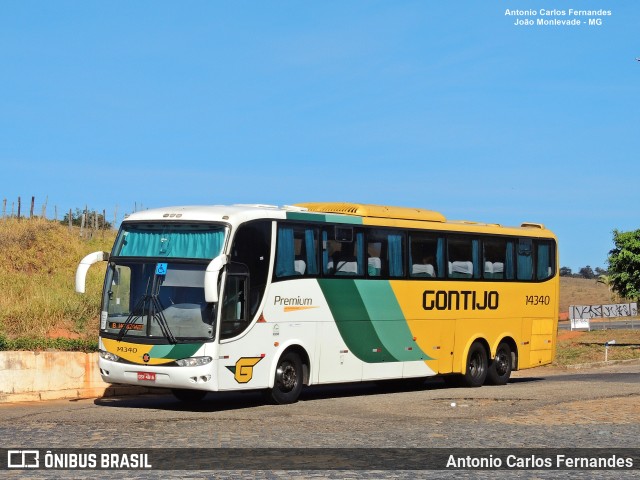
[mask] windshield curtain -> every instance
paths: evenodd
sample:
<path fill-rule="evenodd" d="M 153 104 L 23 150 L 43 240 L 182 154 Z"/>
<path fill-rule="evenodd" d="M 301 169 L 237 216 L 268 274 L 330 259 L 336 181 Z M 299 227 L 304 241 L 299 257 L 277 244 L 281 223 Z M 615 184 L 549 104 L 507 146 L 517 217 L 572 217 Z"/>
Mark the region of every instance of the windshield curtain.
<path fill-rule="evenodd" d="M 211 259 L 219 255 L 223 247 L 225 235 L 225 228 L 220 226 L 198 225 L 137 224 L 139 225 L 123 225 L 113 252 L 113 256 L 128 257 L 192 258 L 197 259 Z"/>

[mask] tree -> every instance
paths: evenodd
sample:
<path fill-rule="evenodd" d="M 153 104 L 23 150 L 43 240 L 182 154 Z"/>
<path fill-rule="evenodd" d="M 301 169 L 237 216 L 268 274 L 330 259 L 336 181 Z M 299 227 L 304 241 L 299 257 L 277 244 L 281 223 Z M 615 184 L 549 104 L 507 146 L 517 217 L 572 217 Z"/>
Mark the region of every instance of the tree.
<path fill-rule="evenodd" d="M 600 277 L 609 275 L 608 274 L 608 271 L 599 267 L 597 267 L 594 269 L 596 277 L 600 278 Z"/>
<path fill-rule="evenodd" d="M 572 275 L 572 269 L 568 267 L 561 267 L 560 270 L 560 276 L 565 277 L 571 277 Z"/>
<path fill-rule="evenodd" d="M 612 289 L 624 298 L 637 300 L 640 299 L 640 229 L 628 232 L 613 230 L 613 240 L 615 248 L 610 251 L 608 256 L 609 272 L 609 280 Z"/>
<path fill-rule="evenodd" d="M 584 267 L 582 267 L 579 271 L 579 276 L 583 278 L 590 279 L 594 279 L 595 275 L 592 268 L 588 265 Z"/>
<path fill-rule="evenodd" d="M 111 222 L 106 222 L 104 216 L 100 213 L 94 210 L 90 211 L 83 211 L 77 208 L 71 216 L 71 221 L 72 225 L 77 226 L 81 226 L 82 222 L 82 217 L 86 212 L 85 222 L 85 226 L 90 229 L 93 224 L 94 217 L 97 217 L 96 222 L 99 228 L 110 229 L 111 227 Z M 63 219 L 60 223 L 64 225 L 67 225 L 69 221 L 69 213 L 66 213 Z"/>

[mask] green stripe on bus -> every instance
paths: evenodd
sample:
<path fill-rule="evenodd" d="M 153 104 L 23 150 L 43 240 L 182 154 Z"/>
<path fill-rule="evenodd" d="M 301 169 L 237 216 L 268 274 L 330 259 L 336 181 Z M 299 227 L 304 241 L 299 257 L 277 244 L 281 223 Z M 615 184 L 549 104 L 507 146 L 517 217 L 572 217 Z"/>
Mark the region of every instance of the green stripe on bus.
<path fill-rule="evenodd" d="M 356 216 L 341 216 L 333 214 L 320 214 L 300 212 L 287 212 L 285 217 L 289 220 L 321 222 L 328 223 L 337 223 L 363 225 L 362 217 Z"/>
<path fill-rule="evenodd" d="M 366 309 L 369 317 L 378 337 L 382 340 L 384 345 L 395 358 L 400 361 L 410 361 L 431 360 L 429 356 L 421 350 L 415 341 L 389 282 L 382 280 L 355 280 L 355 285 Z"/>
<path fill-rule="evenodd" d="M 153 346 L 149 353 L 150 357 L 156 358 L 179 359 L 191 357 L 203 344 L 180 344 L 178 345 L 157 345 Z"/>
<path fill-rule="evenodd" d="M 371 322 L 366 308 L 355 284 L 354 280 L 340 279 L 319 279 L 318 282 L 326 299 L 340 333 L 349 350 L 359 359 L 368 363 L 394 362 L 398 361 L 384 345 Z"/>

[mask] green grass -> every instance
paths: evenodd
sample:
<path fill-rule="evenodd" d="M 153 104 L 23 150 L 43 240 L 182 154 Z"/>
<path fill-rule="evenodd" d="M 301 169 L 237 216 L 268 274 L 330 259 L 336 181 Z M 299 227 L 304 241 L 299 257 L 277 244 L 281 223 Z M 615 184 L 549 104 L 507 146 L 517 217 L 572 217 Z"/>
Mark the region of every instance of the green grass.
<path fill-rule="evenodd" d="M 606 360 L 627 360 L 640 358 L 640 328 L 633 330 L 609 330 L 560 332 L 558 336 L 556 355 L 554 365 L 564 366 L 605 361 L 605 342 L 616 339 L 616 344 L 609 347 Z"/>
<path fill-rule="evenodd" d="M 27 337 L 12 339 L 8 339 L 0 335 L 0 351 L 44 351 L 48 350 L 67 351 L 94 352 L 98 350 L 97 334 L 95 339 L 85 339 L 55 338 L 31 338 Z"/>
<path fill-rule="evenodd" d="M 86 295 L 80 295 L 74 292 L 75 271 L 79 262 L 86 254 L 99 250 L 110 250 L 116 231 L 95 232 L 92 239 L 80 238 L 78 228 L 70 229 L 55 222 L 41 219 L 9 219 L 0 221 L 0 312 L 0 345 L 0 350 L 16 347 L 25 348 L 40 345 L 44 348 L 64 348 L 64 341 L 53 340 L 60 338 L 96 343 L 97 337 L 100 296 L 104 274 L 104 266 L 95 265 L 88 271 Z"/>

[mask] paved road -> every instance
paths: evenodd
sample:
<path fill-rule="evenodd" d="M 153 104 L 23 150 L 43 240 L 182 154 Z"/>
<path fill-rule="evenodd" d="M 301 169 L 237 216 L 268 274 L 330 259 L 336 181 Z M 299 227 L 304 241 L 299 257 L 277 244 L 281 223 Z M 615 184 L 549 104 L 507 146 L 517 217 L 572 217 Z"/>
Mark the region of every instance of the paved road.
<path fill-rule="evenodd" d="M 168 395 L 163 395 L 0 405 L 0 444 L 5 448 L 103 448 L 126 447 L 136 448 L 215 447 L 368 447 L 413 447 L 446 448 L 469 447 L 501 448 L 578 447 L 640 447 L 640 360 L 590 369 L 564 370 L 545 367 L 517 372 L 508 386 L 473 389 L 445 387 L 439 379 L 430 380 L 418 388 L 385 389 L 373 383 L 308 388 L 297 404 L 282 406 L 264 405 L 260 394 L 211 394 L 195 406 L 181 404 Z M 575 477 L 575 472 L 543 472 L 535 478 Z M 258 472 L 265 478 L 289 478 L 291 472 Z M 317 473 L 313 476 L 343 478 L 345 473 Z M 620 472 L 612 472 L 600 478 L 620 478 Z M 397 472 L 394 478 L 412 478 L 416 476 Z M 226 473 L 229 478 L 243 478 L 241 474 Z M 353 471 L 348 478 L 366 478 Z M 465 472 L 457 472 L 452 478 L 465 477 Z M 194 478 L 207 477 L 203 474 L 188 473 Z M 299 478 L 309 477 L 309 472 L 299 472 Z M 496 472 L 487 472 L 487 477 L 496 478 Z M 584 478 L 590 478 L 589 472 L 584 472 Z"/>

